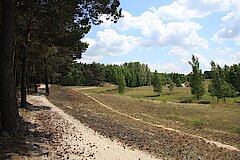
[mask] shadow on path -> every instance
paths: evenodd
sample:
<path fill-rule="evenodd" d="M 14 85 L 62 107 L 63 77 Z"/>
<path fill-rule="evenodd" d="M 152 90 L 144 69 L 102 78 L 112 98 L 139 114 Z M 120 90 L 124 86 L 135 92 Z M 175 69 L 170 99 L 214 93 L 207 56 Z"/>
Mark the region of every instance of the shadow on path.
<path fill-rule="evenodd" d="M 13 137 L 8 136 L 7 134 L 3 133 L 0 136 L 0 160 L 5 159 L 16 159 L 13 157 L 26 156 L 32 157 L 45 156 L 43 155 L 48 156 L 48 152 L 47 149 L 42 146 L 45 141 L 51 141 L 52 137 L 52 134 L 48 132 L 44 131 L 36 131 L 36 130 L 39 126 L 38 124 L 32 123 L 30 122 L 21 117 L 20 120 L 21 126 L 21 130 L 20 130 L 18 135 Z M 50 107 L 42 106 L 34 106 L 28 103 L 27 105 L 27 109 L 19 109 L 21 115 L 25 117 L 25 119 L 27 119 L 27 117 L 31 117 L 33 113 L 39 111 L 44 110 L 48 110 L 52 109 Z"/>

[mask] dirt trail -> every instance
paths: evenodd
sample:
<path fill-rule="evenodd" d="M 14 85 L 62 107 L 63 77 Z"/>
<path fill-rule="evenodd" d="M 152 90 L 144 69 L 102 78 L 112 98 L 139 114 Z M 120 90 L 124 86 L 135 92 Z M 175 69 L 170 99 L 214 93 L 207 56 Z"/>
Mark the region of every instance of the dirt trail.
<path fill-rule="evenodd" d="M 79 88 L 75 89 L 79 91 L 80 90 L 86 90 L 95 89 L 99 87 L 85 87 L 83 88 Z"/>
<path fill-rule="evenodd" d="M 149 122 L 144 121 L 140 119 L 134 117 L 118 111 L 104 104 L 93 97 L 89 95 L 86 93 L 84 93 L 86 96 L 90 98 L 96 102 L 100 105 L 116 113 L 126 117 L 142 123 L 145 124 L 156 127 L 164 129 L 170 131 L 176 132 L 182 135 L 186 135 L 190 137 L 200 139 L 206 142 L 207 143 L 209 143 L 215 145 L 220 148 L 225 148 L 229 150 L 240 152 L 240 150 L 237 148 L 233 146 L 224 144 L 216 141 L 206 139 L 206 138 L 199 136 L 195 135 L 180 131 L 181 130 L 172 129 L 174 128 L 169 128 L 163 125 L 154 124 Z"/>
<path fill-rule="evenodd" d="M 57 158 L 70 159 L 92 159 L 105 160 L 109 159 L 114 160 L 118 159 L 129 160 L 148 159 L 146 160 L 156 159 L 156 158 L 142 151 L 138 150 L 133 150 L 130 148 L 124 146 L 116 141 L 112 141 L 108 138 L 102 136 L 93 130 L 84 125 L 79 121 L 71 116 L 65 113 L 59 108 L 48 101 L 45 96 L 28 96 L 28 102 L 36 106 L 50 107 L 52 109 L 41 111 L 42 112 L 49 112 L 53 115 L 51 119 L 55 121 L 60 121 L 55 123 L 62 126 L 54 126 L 52 128 L 63 127 L 62 140 L 57 140 L 61 142 L 53 151 L 49 153 L 48 158 L 41 158 L 44 159 L 53 159 Z M 58 155 L 61 153 L 66 155 Z"/>

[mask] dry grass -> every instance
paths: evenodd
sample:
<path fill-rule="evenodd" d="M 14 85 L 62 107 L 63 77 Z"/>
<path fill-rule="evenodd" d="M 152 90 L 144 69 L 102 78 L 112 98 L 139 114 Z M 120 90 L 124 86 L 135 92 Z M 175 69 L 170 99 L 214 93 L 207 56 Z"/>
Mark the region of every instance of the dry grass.
<path fill-rule="evenodd" d="M 188 137 L 159 128 L 143 124 L 113 112 L 110 110 L 98 104 L 85 96 L 83 93 L 57 87 L 53 87 L 49 99 L 51 101 L 58 106 L 95 130 L 109 137 L 113 137 L 118 139 L 122 142 L 140 149 L 146 150 L 161 157 L 184 159 L 188 158 L 193 159 L 199 157 L 205 159 L 237 159 L 240 157 L 239 153 L 220 149 L 193 138 Z M 217 141 L 239 147 L 240 137 L 238 131 L 240 119 L 240 109 L 239 105 L 219 104 L 221 105 L 180 104 L 169 102 L 162 102 L 143 99 L 134 99 L 130 97 L 108 94 L 100 94 L 93 93 L 89 94 L 101 102 L 118 111 L 126 114 L 154 124 L 160 124 L 186 132 L 199 135 Z"/>
<path fill-rule="evenodd" d="M 214 132 L 233 134 L 234 136 L 238 136 L 238 131 L 240 127 L 240 105 L 236 103 L 226 103 L 198 104 L 195 103 L 191 104 L 186 104 L 174 103 L 179 102 L 185 99 L 192 99 L 190 88 L 188 87 L 178 87 L 174 89 L 174 93 L 171 94 L 166 86 L 163 88 L 163 92 L 161 96 L 157 96 L 153 91 L 152 87 L 147 86 L 132 88 L 127 88 L 125 96 L 121 96 L 117 95 L 116 86 L 105 86 L 91 89 L 83 90 L 82 91 L 92 94 L 95 97 L 99 99 L 108 105 L 121 112 L 130 114 L 130 115 L 138 117 L 145 120 L 157 123 L 170 122 L 168 123 L 176 122 L 180 124 L 178 125 L 190 128 L 199 128 Z M 207 101 L 212 98 L 207 95 L 202 98 Z M 134 98 L 135 100 L 131 99 Z"/>

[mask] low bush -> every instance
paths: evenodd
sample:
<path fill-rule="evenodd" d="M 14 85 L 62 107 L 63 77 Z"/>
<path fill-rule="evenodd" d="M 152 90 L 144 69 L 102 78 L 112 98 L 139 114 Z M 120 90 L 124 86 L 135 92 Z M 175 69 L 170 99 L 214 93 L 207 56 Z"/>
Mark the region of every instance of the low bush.
<path fill-rule="evenodd" d="M 201 120 L 195 120 L 191 122 L 192 126 L 197 129 L 202 129 L 204 125 L 203 120 L 202 122 L 202 118 Z"/>
<path fill-rule="evenodd" d="M 188 100 L 183 100 L 179 102 L 181 103 L 192 103 L 192 99 L 186 99 Z"/>
<path fill-rule="evenodd" d="M 211 102 L 206 100 L 202 100 L 202 101 L 197 102 L 200 104 L 210 104 Z"/>

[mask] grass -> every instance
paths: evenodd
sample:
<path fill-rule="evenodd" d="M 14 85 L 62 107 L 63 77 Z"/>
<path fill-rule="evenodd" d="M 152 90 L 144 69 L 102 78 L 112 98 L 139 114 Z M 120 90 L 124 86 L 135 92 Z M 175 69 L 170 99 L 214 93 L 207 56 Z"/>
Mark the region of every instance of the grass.
<path fill-rule="evenodd" d="M 239 143 L 240 139 L 239 135 L 240 121 L 240 105 L 231 103 L 197 104 L 195 103 L 187 104 L 165 101 L 151 100 L 159 97 L 154 97 L 155 93 L 151 92 L 151 88 L 149 87 L 128 88 L 125 94 L 130 94 L 127 96 L 120 96 L 113 90 L 109 91 L 108 87 L 99 87 L 94 89 L 94 93 L 89 89 L 84 90 L 84 92 L 88 92 L 89 95 L 111 108 L 117 111 L 113 112 L 105 107 L 101 106 L 93 101 L 89 101 L 89 99 L 81 93 L 70 90 L 63 90 L 60 88 L 58 92 L 52 92 L 49 98 L 59 106 L 72 106 L 72 109 L 66 108 L 64 109 L 68 112 L 72 112 L 73 116 L 84 117 L 85 120 L 87 116 L 79 116 L 87 114 L 85 112 L 89 111 L 87 118 L 96 115 L 92 118 L 93 122 L 88 120 L 86 123 L 93 126 L 94 129 L 98 129 L 105 134 L 109 134 L 110 131 L 114 131 L 112 136 L 117 136 L 115 137 L 126 139 L 126 137 L 130 137 L 131 142 L 133 137 L 134 137 L 141 141 L 146 134 L 148 136 L 144 140 L 144 144 L 147 141 L 158 149 L 165 147 L 160 145 L 166 142 L 166 146 L 169 147 L 169 144 L 167 140 L 178 139 L 170 142 L 171 145 L 176 142 L 176 146 L 187 142 L 178 142 L 179 139 L 186 140 L 186 138 L 177 138 L 175 133 L 170 134 L 160 128 L 150 126 L 128 118 L 122 115 L 117 113 L 118 112 L 128 115 L 149 123 L 163 125 L 167 127 L 176 129 L 181 131 L 199 135 L 209 139 L 239 147 Z M 200 141 L 191 141 L 190 145 L 196 145 L 192 143 L 200 143 Z M 179 88 L 179 95 L 182 89 L 188 92 L 187 88 L 183 88 Z M 61 96 L 57 96 L 53 99 L 54 94 L 64 94 Z M 206 143 L 201 150 L 206 148 Z M 151 93 L 151 97 L 145 93 Z M 169 136 L 174 136 L 171 138 L 167 137 Z M 139 98 L 133 98 L 132 96 L 137 97 Z M 110 127 L 107 126 L 111 123 Z M 161 138 L 158 137 L 159 134 Z"/>
<path fill-rule="evenodd" d="M 194 128 L 198 129 L 202 129 L 204 125 L 204 124 L 202 120 L 202 119 L 198 120 L 194 120 L 191 122 Z"/>
<path fill-rule="evenodd" d="M 231 143 L 238 146 L 239 137 L 240 119 L 240 106 L 237 104 L 184 104 L 168 102 L 164 103 L 162 102 L 143 99 L 133 99 L 129 97 L 122 96 L 116 95 L 96 94 L 90 94 L 100 101 L 105 104 L 118 111 L 148 122 L 155 124 L 162 124 L 166 126 L 193 133 L 197 130 L 200 134 L 211 139 L 224 142 Z"/>
<path fill-rule="evenodd" d="M 157 122 L 163 120 L 177 121 L 181 123 L 185 126 L 191 127 L 199 129 L 205 128 L 209 129 L 225 131 L 233 133 L 239 132 L 239 128 L 240 126 L 239 122 L 240 108 L 238 104 L 234 104 L 235 101 L 240 101 L 240 97 L 234 98 L 228 98 L 226 104 L 222 103 L 215 103 L 210 95 L 207 92 L 200 101 L 196 101 L 191 94 L 191 89 L 188 87 L 175 87 L 173 92 L 170 92 L 167 87 L 163 87 L 163 91 L 160 96 L 153 92 L 152 86 L 140 86 L 142 87 L 127 88 L 124 96 L 136 98 L 141 100 L 138 102 L 145 103 L 149 100 L 166 102 L 174 102 L 173 105 L 166 104 L 162 105 L 158 105 L 156 109 L 151 106 L 147 109 L 144 114 L 138 113 L 138 108 L 136 108 L 131 112 L 144 119 L 147 119 L 153 122 Z M 67 87 L 75 90 L 76 91 L 80 90 L 89 93 L 99 94 L 118 95 L 116 85 L 105 85 L 102 87 Z M 122 111 L 127 113 L 130 111 L 128 107 L 127 109 Z M 178 102 L 183 102 L 187 102 L 181 104 Z M 118 106 L 117 103 L 113 106 Z M 115 109 L 121 109 L 120 107 Z"/>
<path fill-rule="evenodd" d="M 206 88 L 206 92 L 204 96 L 202 97 L 200 101 L 199 101 L 191 95 L 191 88 L 189 87 L 175 87 L 173 92 L 170 92 L 167 87 L 164 86 L 160 97 L 157 93 L 153 92 L 153 87 L 151 86 L 142 86 L 140 87 L 128 87 L 126 88 L 124 96 L 128 96 L 136 98 L 141 98 L 153 100 L 157 100 L 166 102 L 170 101 L 171 102 L 182 102 L 186 101 L 186 104 L 190 102 L 203 104 L 216 103 L 217 101 L 216 96 L 215 98 L 211 97 L 207 91 L 207 85 Z M 83 91 L 87 93 L 108 94 L 118 94 L 116 85 L 108 84 L 101 87 L 77 86 L 73 86 L 67 87 L 65 88 L 70 88 L 75 90 L 78 91 Z M 229 103 L 240 103 L 240 97 L 237 97 L 233 98 L 226 98 L 228 104 Z M 206 82 L 207 84 L 210 82 Z"/>
<path fill-rule="evenodd" d="M 107 83 L 102 86 L 65 86 L 65 88 L 72 89 L 76 91 L 83 91 L 87 93 L 95 93 L 99 94 L 102 93 L 117 94 L 117 85 L 109 84 Z"/>

